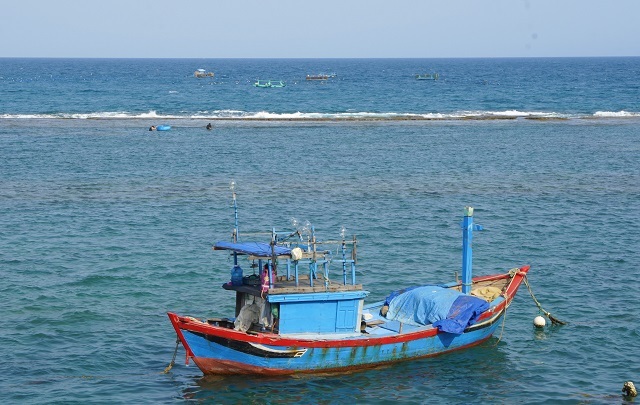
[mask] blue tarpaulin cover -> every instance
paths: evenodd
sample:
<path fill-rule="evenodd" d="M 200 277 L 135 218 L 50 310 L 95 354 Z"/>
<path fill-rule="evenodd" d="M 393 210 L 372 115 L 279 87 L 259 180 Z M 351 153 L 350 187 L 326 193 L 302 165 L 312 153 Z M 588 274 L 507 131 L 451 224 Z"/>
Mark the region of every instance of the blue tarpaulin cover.
<path fill-rule="evenodd" d="M 257 256 L 260 257 L 272 257 L 272 247 L 269 243 L 259 242 L 247 242 L 237 243 L 220 241 L 215 243 L 214 248 L 216 250 L 231 250 L 239 253 Z M 275 246 L 275 252 L 276 256 L 291 255 L 291 249 L 280 246 Z"/>
<path fill-rule="evenodd" d="M 461 334 L 467 326 L 472 325 L 480 314 L 489 308 L 489 303 L 482 299 L 462 293 L 453 289 L 436 286 L 421 286 L 419 287 L 410 287 L 390 294 L 385 303 L 389 307 L 386 318 L 404 323 L 418 326 L 431 324 L 442 331 L 457 334 Z"/>

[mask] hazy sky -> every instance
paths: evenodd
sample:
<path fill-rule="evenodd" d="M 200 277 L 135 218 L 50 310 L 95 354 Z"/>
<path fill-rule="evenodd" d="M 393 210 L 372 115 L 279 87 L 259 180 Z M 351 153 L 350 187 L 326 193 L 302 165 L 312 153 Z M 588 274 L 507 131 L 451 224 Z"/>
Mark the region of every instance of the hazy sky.
<path fill-rule="evenodd" d="M 0 0 L 0 57 L 253 58 L 308 58 L 493 57 L 584 56 L 640 56 L 640 0 L 397 0 L 393 1 L 361 0 L 266 1 L 246 0 L 215 1 L 210 0 Z"/>

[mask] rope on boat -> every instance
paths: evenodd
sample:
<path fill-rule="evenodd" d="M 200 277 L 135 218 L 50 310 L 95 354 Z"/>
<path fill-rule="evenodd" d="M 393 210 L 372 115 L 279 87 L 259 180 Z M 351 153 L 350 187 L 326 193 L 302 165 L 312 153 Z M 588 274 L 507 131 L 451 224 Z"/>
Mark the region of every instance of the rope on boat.
<path fill-rule="evenodd" d="M 565 322 L 560 320 L 551 315 L 551 313 L 543 309 L 541 305 L 534 295 L 532 291 L 532 289 L 528 281 L 527 275 L 525 274 L 523 278 L 525 285 L 526 285 L 531 296 L 538 308 L 544 315 L 548 317 L 552 324 L 553 325 L 564 325 L 567 323 Z"/>
<path fill-rule="evenodd" d="M 178 348 L 180 341 L 178 337 L 176 340 L 176 346 L 174 352 L 173 357 L 170 363 L 164 370 L 162 373 L 163 374 L 167 374 L 172 368 L 175 363 L 176 356 L 177 354 Z"/>
<path fill-rule="evenodd" d="M 504 329 L 505 328 L 507 309 L 508 308 L 505 304 L 504 314 L 503 317 L 501 330 L 500 335 L 499 335 L 495 345 L 496 346 L 498 345 L 503 335 Z"/>

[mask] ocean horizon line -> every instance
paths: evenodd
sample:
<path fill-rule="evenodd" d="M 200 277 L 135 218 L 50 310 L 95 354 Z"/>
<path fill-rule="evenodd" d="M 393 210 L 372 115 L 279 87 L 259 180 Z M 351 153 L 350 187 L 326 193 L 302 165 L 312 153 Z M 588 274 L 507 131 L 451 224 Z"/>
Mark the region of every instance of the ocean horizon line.
<path fill-rule="evenodd" d="M 430 57 L 413 57 L 409 56 L 395 57 L 291 57 L 200 57 L 196 56 L 176 57 L 165 56 L 161 57 L 110 56 L 0 56 L 0 60 L 7 59 L 31 59 L 86 60 L 481 60 L 485 59 L 496 60 L 548 59 L 609 59 L 640 58 L 640 55 L 623 55 L 577 56 L 572 56 L 452 56 Z"/>

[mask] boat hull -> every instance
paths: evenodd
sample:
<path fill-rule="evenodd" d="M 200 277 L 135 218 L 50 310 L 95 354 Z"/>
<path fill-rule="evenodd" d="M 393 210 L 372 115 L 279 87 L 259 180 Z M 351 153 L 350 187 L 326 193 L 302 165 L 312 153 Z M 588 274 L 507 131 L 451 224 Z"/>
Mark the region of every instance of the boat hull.
<path fill-rule="evenodd" d="M 525 266 L 514 275 L 501 297 L 470 326 L 461 334 L 444 333 L 431 326 L 416 328 L 406 332 L 379 334 L 354 334 L 342 336 L 314 335 L 303 335 L 289 336 L 270 333 L 247 333 L 171 313 L 168 314 L 179 338 L 186 350 L 187 362 L 192 359 L 204 374 L 253 374 L 278 375 L 357 370 L 407 360 L 434 356 L 478 345 L 490 338 L 503 321 L 506 311 L 529 268 Z M 480 278 L 485 280 L 494 277 L 507 277 L 507 274 Z"/>
<path fill-rule="evenodd" d="M 438 333 L 433 336 L 419 337 L 399 343 L 393 338 L 385 339 L 377 338 L 365 345 L 336 347 L 329 344 L 318 347 L 305 346 L 302 341 L 300 346 L 293 345 L 289 346 L 259 345 L 248 344 L 238 348 L 237 341 L 216 339 L 208 336 L 185 331 L 183 336 L 193 353 L 192 359 L 204 374 L 254 374 L 277 375 L 357 370 L 405 360 L 430 357 L 474 346 L 479 344 L 490 338 L 502 320 L 501 315 L 499 321 L 482 328 L 459 335 L 454 335 L 447 333 Z"/>

